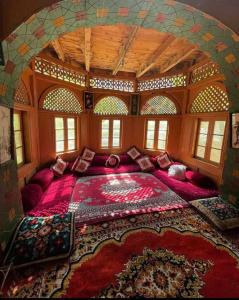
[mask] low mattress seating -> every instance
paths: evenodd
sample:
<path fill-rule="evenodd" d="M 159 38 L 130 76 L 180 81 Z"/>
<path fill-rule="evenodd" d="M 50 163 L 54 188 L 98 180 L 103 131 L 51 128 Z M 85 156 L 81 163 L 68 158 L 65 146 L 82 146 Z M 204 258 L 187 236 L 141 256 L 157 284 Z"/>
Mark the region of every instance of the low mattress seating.
<path fill-rule="evenodd" d="M 182 181 L 172 178 L 168 176 L 168 171 L 166 170 L 157 169 L 152 172 L 152 174 L 165 184 L 176 193 L 185 200 L 187 201 L 191 201 L 196 199 L 207 198 L 213 197 L 218 195 L 218 190 L 214 187 L 208 188 L 204 188 L 191 183 L 190 181 L 186 180 L 187 181 Z"/>
<path fill-rule="evenodd" d="M 24 209 L 26 214 L 30 216 L 49 216 L 55 214 L 67 213 L 72 193 L 76 183 L 77 179 L 86 176 L 117 174 L 137 172 L 141 171 L 139 164 L 132 159 L 126 154 L 120 155 L 120 166 L 115 168 L 105 166 L 106 162 L 109 157 L 108 155 L 95 155 L 95 156 L 87 170 L 83 173 L 72 173 L 71 168 L 72 164 L 69 164 L 68 168 L 62 176 L 58 177 L 54 176 L 53 170 L 49 169 L 44 169 L 35 174 L 28 185 L 26 185 L 22 192 Z M 150 173 L 160 180 L 183 199 L 189 201 L 197 199 L 213 197 L 218 195 L 218 192 L 214 185 L 205 187 L 196 184 L 192 179 L 198 177 L 199 173 L 189 171 L 185 181 L 181 181 L 168 176 L 168 169 L 162 169 L 156 164 L 155 159 L 150 158 L 155 167 Z M 34 195 L 34 199 L 29 199 L 28 195 Z M 37 192 L 28 193 L 32 189 Z"/>

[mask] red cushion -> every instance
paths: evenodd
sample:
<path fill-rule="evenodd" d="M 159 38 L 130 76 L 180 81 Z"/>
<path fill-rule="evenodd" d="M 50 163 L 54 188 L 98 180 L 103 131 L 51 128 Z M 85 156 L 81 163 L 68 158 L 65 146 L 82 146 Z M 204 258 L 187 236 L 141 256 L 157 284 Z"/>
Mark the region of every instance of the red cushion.
<path fill-rule="evenodd" d="M 120 161 L 120 165 L 125 165 L 132 164 L 134 162 L 131 158 L 127 153 L 123 153 L 125 154 L 121 154 L 119 155 Z"/>
<path fill-rule="evenodd" d="M 38 172 L 31 178 L 30 183 L 34 183 L 38 184 L 43 188 L 41 189 L 46 190 L 49 185 L 52 181 L 54 177 L 54 174 L 52 169 L 47 168 Z"/>
<path fill-rule="evenodd" d="M 109 157 L 109 155 L 97 155 L 99 154 L 95 155 L 92 161 L 91 165 L 94 166 L 105 166 L 106 162 Z"/>
<path fill-rule="evenodd" d="M 186 178 L 193 184 L 200 187 L 207 188 L 215 188 L 216 186 L 214 182 L 211 178 L 200 173 L 195 171 L 189 171 L 191 170 L 187 171 L 186 172 Z"/>
<path fill-rule="evenodd" d="M 141 171 L 141 170 L 138 164 L 134 163 L 134 164 L 125 165 L 121 165 L 117 168 L 109 168 L 98 166 L 90 166 L 86 172 L 84 174 L 85 176 L 92 175 L 98 175 L 113 174 L 126 173 L 137 172 Z"/>
<path fill-rule="evenodd" d="M 27 184 L 21 191 L 22 196 L 22 200 L 23 206 L 25 212 L 30 210 L 34 208 L 39 202 L 42 196 L 43 192 L 42 188 L 40 185 L 36 184 Z"/>

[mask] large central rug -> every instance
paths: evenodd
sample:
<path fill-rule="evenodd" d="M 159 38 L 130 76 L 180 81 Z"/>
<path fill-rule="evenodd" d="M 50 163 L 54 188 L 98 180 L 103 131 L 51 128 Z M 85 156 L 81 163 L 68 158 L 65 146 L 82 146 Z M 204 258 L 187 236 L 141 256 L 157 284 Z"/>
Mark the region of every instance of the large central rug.
<path fill-rule="evenodd" d="M 105 222 L 95 225 L 81 226 L 76 233 L 75 249 L 69 260 L 65 260 L 16 271 L 14 278 L 10 278 L 6 293 L 8 297 L 46 297 L 65 298 L 76 297 L 80 298 L 97 297 L 196 297 L 239 297 L 239 249 L 209 224 L 191 208 L 132 216 L 112 221 Z"/>
<path fill-rule="evenodd" d="M 99 221 L 136 214 L 157 211 L 163 211 L 172 209 L 181 208 L 188 206 L 188 203 L 170 189 L 157 178 L 150 174 L 140 172 L 142 173 L 132 173 L 116 174 L 84 177 L 79 179 L 76 183 L 72 195 L 68 210 L 75 213 L 75 220 L 77 224 L 86 222 L 88 223 Z"/>

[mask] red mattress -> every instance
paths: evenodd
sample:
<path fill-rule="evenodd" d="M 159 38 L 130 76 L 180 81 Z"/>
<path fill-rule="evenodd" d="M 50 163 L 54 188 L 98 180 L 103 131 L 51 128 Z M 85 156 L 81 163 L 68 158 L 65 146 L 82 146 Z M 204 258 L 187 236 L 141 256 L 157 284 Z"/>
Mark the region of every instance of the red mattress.
<path fill-rule="evenodd" d="M 214 189 L 209 189 L 200 187 L 193 184 L 188 181 L 181 181 L 168 177 L 168 171 L 166 170 L 157 169 L 152 172 L 153 175 L 159 179 L 164 183 L 171 189 L 186 201 L 189 201 L 202 198 L 207 198 L 216 196 L 219 194 L 218 190 Z"/>
<path fill-rule="evenodd" d="M 72 174 L 66 174 L 61 177 L 56 179 L 55 179 L 44 193 L 40 201 L 36 207 L 32 210 L 27 213 L 27 215 L 32 216 L 50 216 L 55 214 L 59 214 L 67 212 L 72 192 L 76 181 L 76 177 Z"/>

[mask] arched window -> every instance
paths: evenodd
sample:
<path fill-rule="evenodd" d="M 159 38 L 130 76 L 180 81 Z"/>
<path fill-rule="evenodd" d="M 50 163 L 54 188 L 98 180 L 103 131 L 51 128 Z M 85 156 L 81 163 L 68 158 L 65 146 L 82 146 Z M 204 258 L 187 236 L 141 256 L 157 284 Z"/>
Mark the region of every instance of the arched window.
<path fill-rule="evenodd" d="M 82 112 L 82 108 L 80 103 L 74 93 L 69 90 L 65 88 L 57 88 L 53 90 L 52 90 L 45 96 L 42 107 L 44 110 L 48 110 L 60 112 L 72 113 L 79 114 Z"/>
<path fill-rule="evenodd" d="M 216 86 L 211 86 L 207 87 L 201 91 L 199 93 L 196 97 L 192 103 L 190 111 L 191 113 L 212 112 L 227 111 L 229 108 L 229 101 L 226 92 L 221 89 L 220 87 Z"/>
<path fill-rule="evenodd" d="M 149 115 L 153 114 L 156 115 L 175 114 L 177 113 L 177 110 L 175 105 L 174 102 L 167 97 L 165 96 L 156 96 L 151 98 L 144 104 L 144 105 L 141 110 L 141 115 Z"/>
<path fill-rule="evenodd" d="M 95 114 L 104 115 L 127 115 L 128 113 L 128 109 L 126 105 L 122 100 L 117 97 L 113 96 L 109 96 L 101 99 L 96 105 L 94 111 Z"/>
<path fill-rule="evenodd" d="M 30 105 L 30 101 L 27 90 L 24 83 L 20 80 L 18 85 L 16 89 L 14 100 L 15 102 L 27 105 Z"/>

